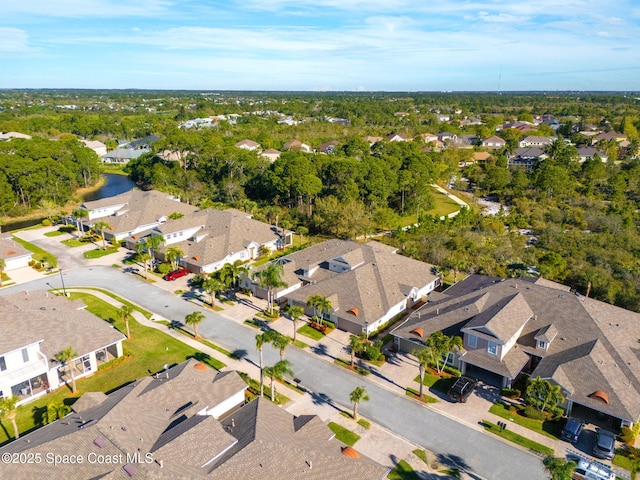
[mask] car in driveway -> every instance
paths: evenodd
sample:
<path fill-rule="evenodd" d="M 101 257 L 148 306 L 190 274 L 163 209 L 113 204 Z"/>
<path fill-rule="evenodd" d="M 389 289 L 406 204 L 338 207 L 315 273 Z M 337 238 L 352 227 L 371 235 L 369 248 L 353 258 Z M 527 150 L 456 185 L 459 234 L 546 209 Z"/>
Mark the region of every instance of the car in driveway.
<path fill-rule="evenodd" d="M 584 424 L 580 421 L 576 419 L 572 418 L 568 418 L 566 423 L 561 433 L 561 439 L 567 441 L 571 443 L 577 443 L 579 439 L 580 435 L 584 428 Z"/>
<path fill-rule="evenodd" d="M 615 451 L 615 446 L 616 434 L 607 430 L 599 428 L 596 433 L 596 437 L 592 452 L 594 456 L 598 458 L 610 460 L 613 458 Z"/>
<path fill-rule="evenodd" d="M 474 378 L 466 376 L 460 376 L 455 382 L 452 386 L 447 393 L 453 402 L 458 402 L 465 403 L 470 395 L 475 389 L 478 383 L 478 380 Z"/>
<path fill-rule="evenodd" d="M 190 271 L 184 268 L 180 268 L 180 269 L 175 270 L 167 274 L 162 278 L 167 281 L 172 281 L 182 277 L 188 275 L 189 272 Z"/>

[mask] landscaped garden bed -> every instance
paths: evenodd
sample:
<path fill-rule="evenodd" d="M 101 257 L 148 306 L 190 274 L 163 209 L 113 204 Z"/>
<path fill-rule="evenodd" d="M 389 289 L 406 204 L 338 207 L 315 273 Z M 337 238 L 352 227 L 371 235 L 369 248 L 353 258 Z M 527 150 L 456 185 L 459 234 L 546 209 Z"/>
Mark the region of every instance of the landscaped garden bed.
<path fill-rule="evenodd" d="M 489 412 L 499 416 L 531 430 L 535 432 L 556 440 L 560 438 L 560 434 L 563 426 L 563 420 L 541 412 L 545 419 L 537 419 L 528 417 L 524 414 L 527 407 L 522 405 L 508 404 L 501 402 L 495 402 L 490 409 Z"/>

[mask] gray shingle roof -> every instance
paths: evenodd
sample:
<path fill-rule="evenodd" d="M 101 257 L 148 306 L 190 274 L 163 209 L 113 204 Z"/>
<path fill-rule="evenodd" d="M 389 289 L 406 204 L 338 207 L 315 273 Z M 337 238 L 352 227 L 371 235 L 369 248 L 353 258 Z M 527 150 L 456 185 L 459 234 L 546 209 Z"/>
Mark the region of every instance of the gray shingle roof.
<path fill-rule="evenodd" d="M 531 375 L 552 379 L 567 389 L 571 400 L 617 417 L 635 422 L 640 416 L 640 314 L 568 292 L 567 288 L 553 282 L 548 283 L 534 279 L 503 279 L 473 275 L 445 291 L 446 297 L 428 303 L 410 316 L 408 320 L 393 331 L 394 335 L 416 341 L 416 335 L 411 333 L 417 327 L 423 328 L 425 337 L 440 329 L 448 334 L 458 333 L 468 326 L 492 326 L 491 331 L 504 329 L 498 336 L 507 337 L 524 317 L 533 314 L 525 323 L 514 348 L 506 356 L 502 366 L 495 365 L 496 358 L 485 351 L 471 350 L 466 353 L 462 360 L 510 377 L 526 354 L 536 356 L 542 359 Z M 519 298 L 516 310 L 507 316 L 503 310 L 494 306 L 508 304 Z M 609 399 L 608 404 L 590 395 L 597 390 L 605 391 Z M 549 345 L 547 351 L 537 348 L 536 338 L 548 339 Z"/>

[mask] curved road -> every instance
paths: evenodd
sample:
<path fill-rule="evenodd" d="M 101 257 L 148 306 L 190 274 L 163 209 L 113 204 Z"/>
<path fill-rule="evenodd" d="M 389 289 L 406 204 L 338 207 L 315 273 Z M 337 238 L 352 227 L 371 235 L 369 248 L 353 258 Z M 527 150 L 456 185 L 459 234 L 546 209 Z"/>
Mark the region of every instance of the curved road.
<path fill-rule="evenodd" d="M 295 348 L 287 350 L 287 357 L 293 364 L 296 375 L 301 380 L 301 384 L 310 391 L 315 401 L 349 405 L 349 392 L 366 381 L 370 402 L 362 403 L 359 410 L 367 417 L 380 425 L 441 456 L 441 464 L 454 463 L 473 478 L 500 479 L 541 480 L 545 478 L 540 459 L 480 431 L 475 430 L 382 387 L 316 356 Z M 65 287 L 81 286 L 98 287 L 110 290 L 167 319 L 182 319 L 195 308 L 193 304 L 187 303 L 174 295 L 111 267 L 97 266 L 64 271 Z M 203 336 L 228 349 L 242 354 L 247 360 L 258 363 L 258 355 L 255 349 L 254 331 L 213 312 L 202 310 L 206 317 L 198 329 Z M 59 276 L 54 276 L 2 289 L 0 296 L 25 290 L 48 289 L 47 282 L 57 289 L 61 286 Z M 280 360 L 277 351 L 267 348 L 264 352 L 266 365 Z"/>

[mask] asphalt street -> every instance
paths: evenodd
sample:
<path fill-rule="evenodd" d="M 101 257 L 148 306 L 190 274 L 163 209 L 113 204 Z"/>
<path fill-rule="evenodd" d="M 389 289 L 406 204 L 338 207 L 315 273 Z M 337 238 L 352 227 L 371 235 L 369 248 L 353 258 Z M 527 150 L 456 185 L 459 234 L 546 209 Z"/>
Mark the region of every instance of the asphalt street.
<path fill-rule="evenodd" d="M 359 411 L 366 417 L 393 432 L 437 454 L 442 464 L 454 464 L 470 474 L 471 478 L 499 479 L 540 480 L 546 478 L 539 458 L 488 435 L 470 428 L 450 418 L 366 380 L 362 377 L 347 370 L 333 365 L 332 360 L 318 352 L 314 354 L 292 347 L 286 351 L 286 358 L 292 362 L 295 376 L 301 380 L 300 385 L 310 391 L 315 403 L 332 403 L 349 407 L 349 394 L 356 386 L 365 385 L 371 400 L 360 404 Z M 174 295 L 114 268 L 106 266 L 95 266 L 63 271 L 65 287 L 97 287 L 110 290 L 167 319 L 183 321 L 186 314 L 198 309 L 204 313 L 206 318 L 198 327 L 201 335 L 257 364 L 258 354 L 255 348 L 255 331 L 213 312 L 202 310 Z M 49 277 L 2 289 L 0 295 L 35 289 L 61 288 L 60 275 Z M 265 365 L 271 365 L 280 358 L 274 349 L 264 349 Z"/>

